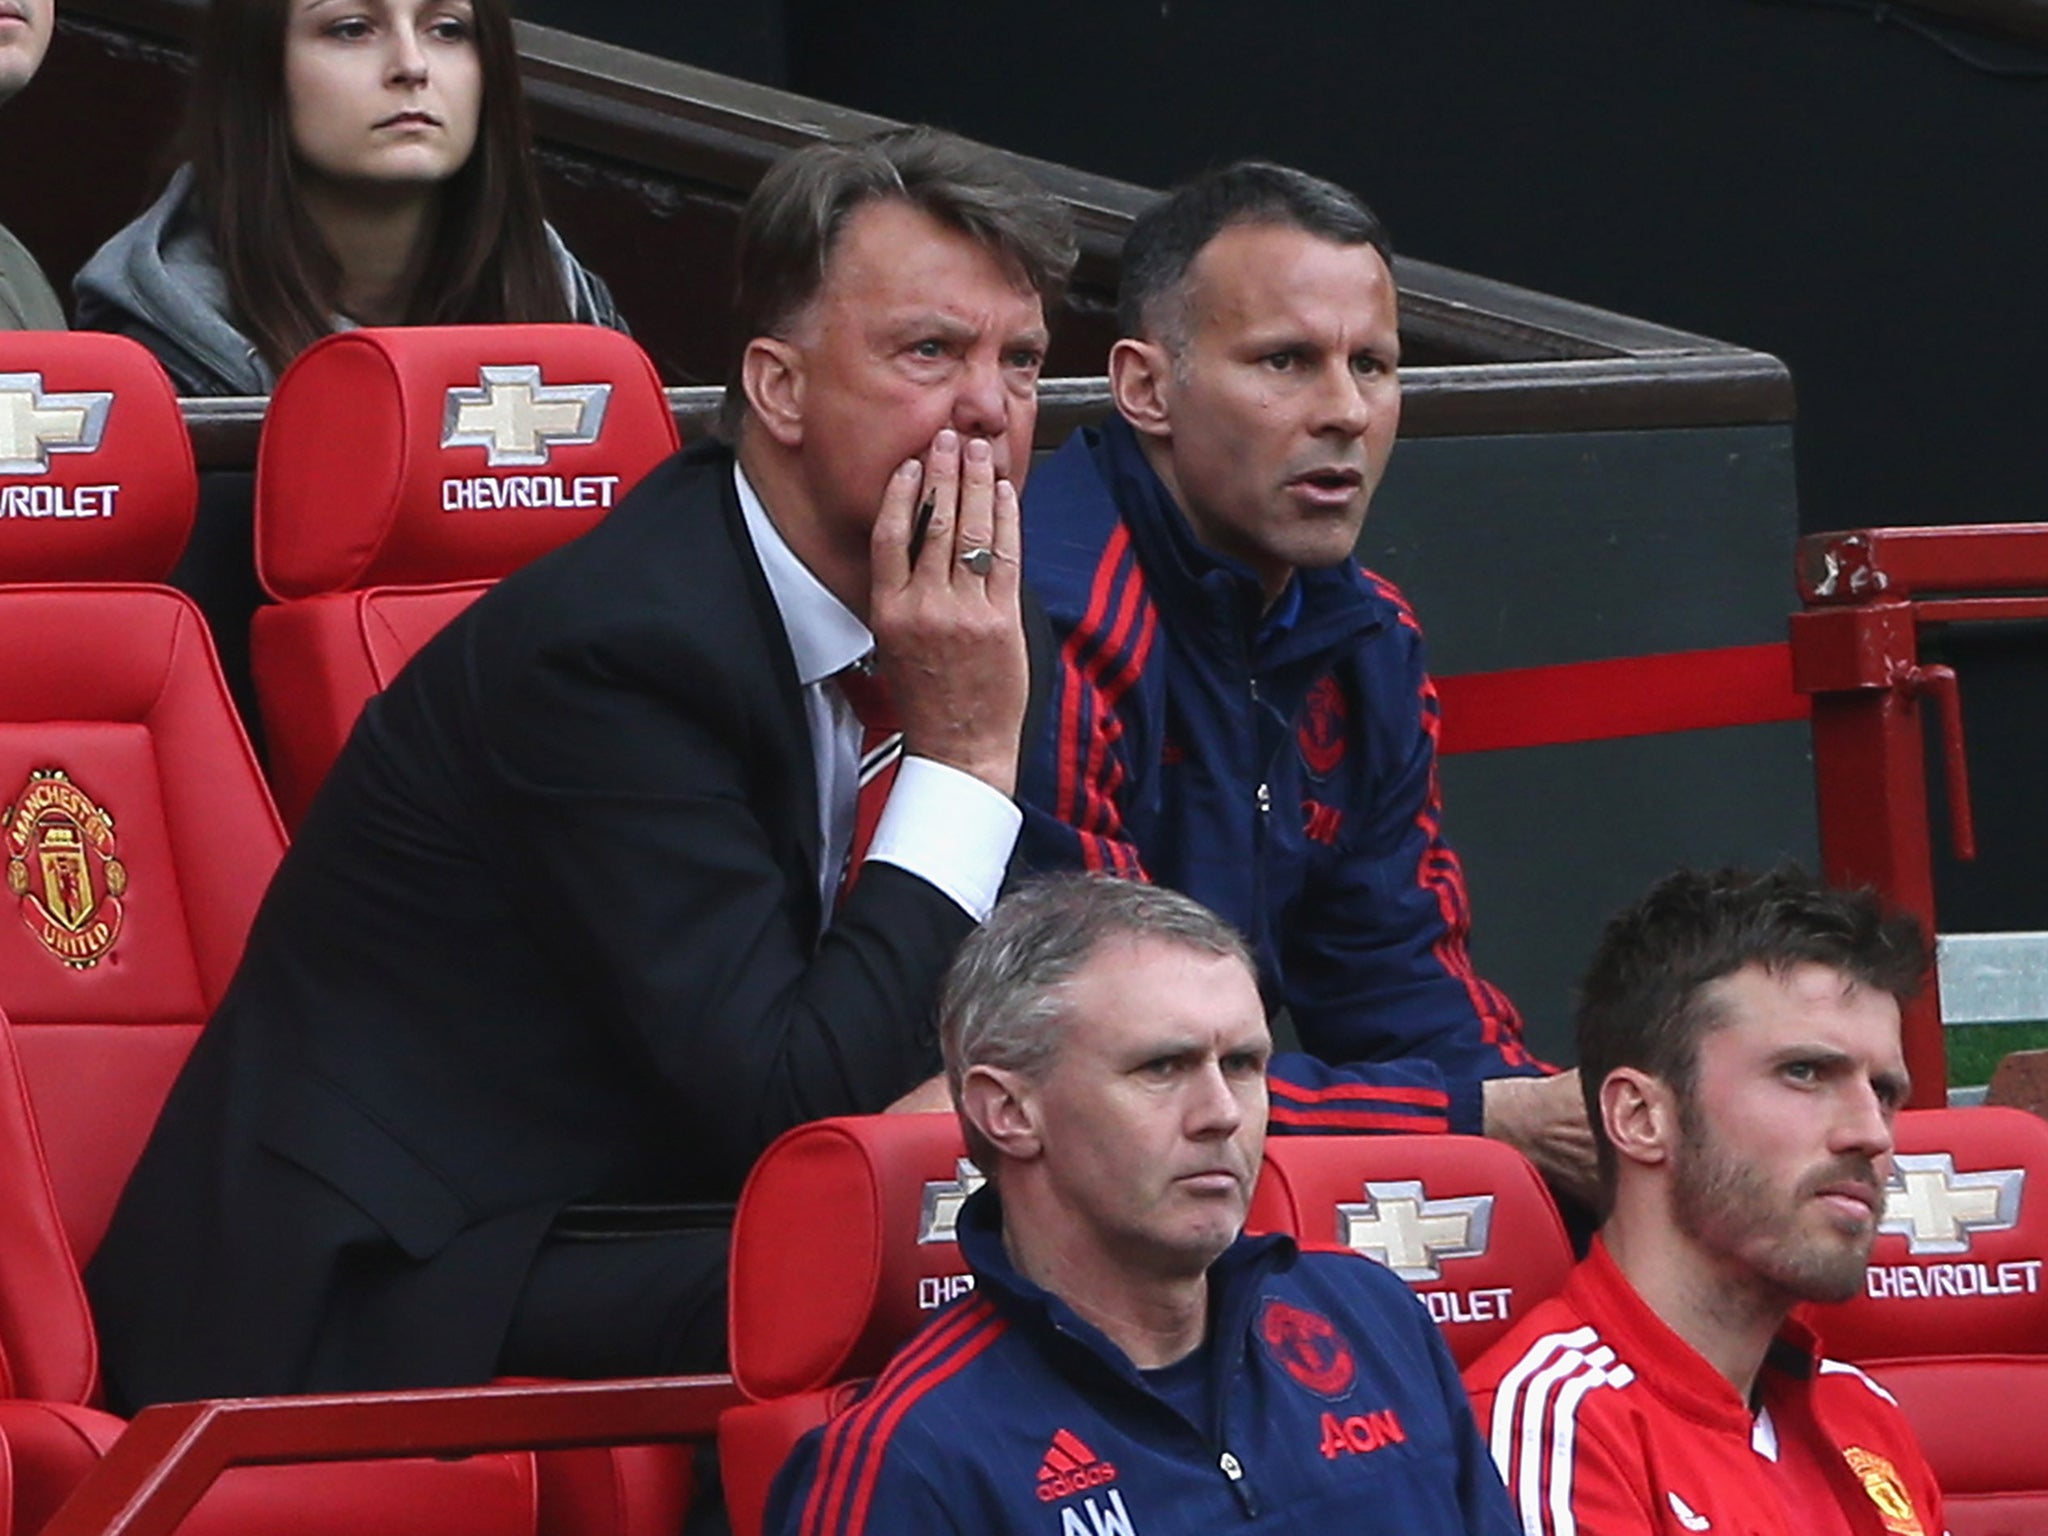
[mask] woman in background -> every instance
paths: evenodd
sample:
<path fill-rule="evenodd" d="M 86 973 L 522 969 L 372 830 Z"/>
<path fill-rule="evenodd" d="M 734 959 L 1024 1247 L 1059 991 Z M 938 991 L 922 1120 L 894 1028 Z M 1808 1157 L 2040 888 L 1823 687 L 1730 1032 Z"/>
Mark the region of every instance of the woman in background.
<path fill-rule="evenodd" d="M 150 347 L 186 395 L 264 395 L 296 354 L 332 330 L 368 325 L 570 321 L 620 326 L 608 290 L 576 261 L 542 218 L 507 0 L 210 0 L 185 128 L 188 159 L 150 209 L 101 248 L 76 279 L 78 326 L 126 333 Z"/>

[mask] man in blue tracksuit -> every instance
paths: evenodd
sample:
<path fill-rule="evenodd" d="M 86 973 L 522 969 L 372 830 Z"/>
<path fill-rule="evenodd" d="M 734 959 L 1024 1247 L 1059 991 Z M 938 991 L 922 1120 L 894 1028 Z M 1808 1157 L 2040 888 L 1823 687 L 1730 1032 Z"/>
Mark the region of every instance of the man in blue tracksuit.
<path fill-rule="evenodd" d="M 1169 1536 L 1187 1532 L 1513 1534 L 1516 1522 L 1441 1339 L 1418 1301 L 1392 1273 L 1350 1253 L 1303 1253 L 1286 1237 L 1239 1237 L 1264 1139 L 1269 1038 L 1248 952 L 1231 927 L 1175 891 L 1087 875 L 1030 886 L 1005 901 L 957 959 L 940 1013 L 948 1076 L 970 1153 L 991 1178 L 966 1204 L 957 1230 L 978 1289 L 935 1316 L 856 1403 L 801 1445 L 772 1493 L 767 1528 L 784 1536 L 912 1536 L 940 1532 L 1077 1536 Z"/>
<path fill-rule="evenodd" d="M 1351 552 L 1393 445 L 1400 404 L 1396 298 L 1384 232 L 1373 214 L 1344 190 L 1283 167 L 1241 162 L 1189 182 L 1137 221 L 1125 247 L 1119 339 L 1108 362 L 1118 415 L 1078 434 L 1033 475 L 1025 506 L 1025 572 L 1061 640 L 1046 728 L 1022 765 L 1023 853 L 1034 867 L 1086 869 L 1155 880 L 1191 894 L 1250 935 L 1268 1005 L 1287 1008 L 1307 1052 L 1346 1070 L 1317 1080 L 1275 1075 L 1274 1123 L 1301 1129 L 1486 1132 L 1516 1144 L 1566 1190 L 1592 1188 L 1592 1145 L 1574 1078 L 1549 1077 L 1525 1047 L 1514 1005 L 1475 972 L 1467 950 L 1468 902 L 1460 864 L 1441 836 L 1436 753 L 1439 715 L 1415 617 L 1393 585 L 1355 566 Z"/>

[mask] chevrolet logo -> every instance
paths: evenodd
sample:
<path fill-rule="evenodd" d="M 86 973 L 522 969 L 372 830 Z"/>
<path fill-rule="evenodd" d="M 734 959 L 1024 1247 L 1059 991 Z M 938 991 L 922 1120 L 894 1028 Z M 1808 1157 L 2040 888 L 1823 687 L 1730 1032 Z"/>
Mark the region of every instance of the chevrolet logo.
<path fill-rule="evenodd" d="M 1337 1204 L 1337 1241 L 1391 1269 L 1410 1283 L 1441 1279 L 1443 1260 L 1479 1256 L 1487 1250 L 1494 1199 L 1492 1195 L 1428 1200 L 1420 1180 L 1365 1183 L 1366 1202 Z"/>
<path fill-rule="evenodd" d="M 41 373 L 0 373 L 0 474 L 21 475 L 48 473 L 52 453 L 90 453 L 99 449 L 113 399 L 112 392 L 45 394 Z"/>
<path fill-rule="evenodd" d="M 956 1224 L 961 1207 L 967 1197 L 986 1182 L 985 1176 L 973 1161 L 962 1156 L 956 1163 L 956 1178 L 952 1181 L 933 1181 L 925 1184 L 918 1241 L 920 1245 L 957 1241 Z"/>
<path fill-rule="evenodd" d="M 2026 1170 L 2017 1168 L 1957 1174 L 1951 1153 L 1895 1154 L 1878 1232 L 1907 1237 L 1909 1254 L 1958 1254 L 1970 1250 L 1972 1232 L 2008 1230 L 2017 1224 Z"/>
<path fill-rule="evenodd" d="M 446 397 L 441 447 L 484 447 L 491 467 L 529 467 L 547 464 L 553 445 L 575 446 L 595 443 L 600 436 L 612 386 L 607 384 L 545 386 L 538 365 L 480 366 L 480 388 L 449 388 Z"/>

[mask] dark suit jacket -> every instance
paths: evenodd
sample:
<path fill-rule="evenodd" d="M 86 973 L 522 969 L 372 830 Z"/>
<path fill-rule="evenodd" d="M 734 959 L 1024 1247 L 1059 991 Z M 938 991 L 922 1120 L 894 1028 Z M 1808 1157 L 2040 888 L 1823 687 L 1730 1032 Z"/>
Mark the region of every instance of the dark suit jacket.
<path fill-rule="evenodd" d="M 895 867 L 872 866 L 820 941 L 817 790 L 801 695 L 785 634 L 741 520 L 726 451 L 712 446 L 663 464 L 592 533 L 506 580 L 442 633 L 364 714 L 266 896 L 240 970 L 177 1083 L 89 1274 L 111 1394 L 121 1406 L 195 1396 L 463 1383 L 488 1378 L 531 1257 L 564 1205 L 586 1199 L 731 1199 L 756 1155 L 785 1128 L 829 1114 L 874 1111 L 937 1068 L 930 1018 L 938 978 L 972 921 L 935 887 Z"/>

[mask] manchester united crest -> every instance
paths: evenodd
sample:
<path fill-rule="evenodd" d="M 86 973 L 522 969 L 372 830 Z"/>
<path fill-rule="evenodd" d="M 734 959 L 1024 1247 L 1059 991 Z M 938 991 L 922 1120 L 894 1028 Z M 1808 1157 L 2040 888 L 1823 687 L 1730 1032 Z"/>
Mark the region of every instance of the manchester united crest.
<path fill-rule="evenodd" d="M 1259 1317 L 1258 1334 L 1268 1353 L 1301 1387 L 1322 1398 L 1337 1399 L 1349 1392 L 1356 1378 L 1356 1363 L 1349 1347 L 1327 1316 L 1268 1297 Z"/>
<path fill-rule="evenodd" d="M 1924 1528 L 1893 1462 L 1879 1454 L 1854 1446 L 1844 1449 L 1844 1456 L 1878 1510 L 1886 1531 L 1894 1536 L 1925 1536 Z"/>
<path fill-rule="evenodd" d="M 116 854 L 113 818 L 78 788 L 62 769 L 35 769 L 15 801 L 4 813 L 8 854 L 7 880 L 25 925 L 50 952 L 68 966 L 82 970 L 94 966 L 111 950 L 121 931 L 127 871 Z"/>
<path fill-rule="evenodd" d="M 1327 778 L 1341 763 L 1345 754 L 1348 708 L 1341 688 L 1334 676 L 1326 674 L 1314 684 L 1308 694 L 1297 732 L 1300 753 L 1311 775 L 1318 779 Z"/>

